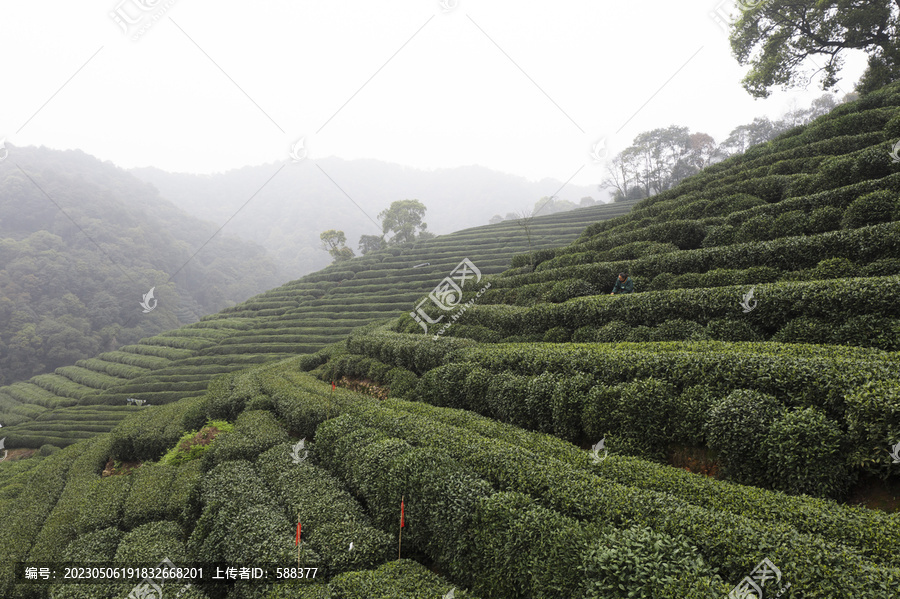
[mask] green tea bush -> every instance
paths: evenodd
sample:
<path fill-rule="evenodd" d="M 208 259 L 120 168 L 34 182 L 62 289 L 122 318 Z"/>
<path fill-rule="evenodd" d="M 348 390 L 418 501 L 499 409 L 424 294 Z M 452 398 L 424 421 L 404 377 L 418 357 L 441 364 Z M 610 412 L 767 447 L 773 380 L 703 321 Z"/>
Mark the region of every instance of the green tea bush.
<path fill-rule="evenodd" d="M 670 319 L 656 327 L 652 335 L 651 340 L 656 341 L 673 341 L 680 340 L 701 339 L 705 338 L 706 334 L 704 326 L 692 320 L 682 319 Z"/>
<path fill-rule="evenodd" d="M 859 267 L 859 271 L 862 276 L 874 277 L 881 276 L 890 276 L 900 274 L 900 259 L 894 258 L 884 258 Z"/>
<path fill-rule="evenodd" d="M 622 392 L 623 385 L 610 386 L 602 384 L 598 384 L 591 388 L 584 401 L 584 406 L 582 416 L 582 427 L 587 437 L 592 440 L 598 440 L 605 437 L 614 431 L 620 431 L 623 427 L 618 409 Z"/>
<path fill-rule="evenodd" d="M 156 564 L 164 559 L 168 558 L 177 565 L 187 561 L 181 530 L 176 523 L 164 521 L 158 521 L 145 524 L 124 535 L 116 552 L 115 560 L 125 564 L 152 563 Z"/>
<path fill-rule="evenodd" d="M 254 471 L 250 463 L 242 460 L 222 462 L 204 477 L 197 497 L 202 510 L 187 544 L 188 553 L 197 561 L 224 561 L 234 563 L 266 562 L 290 564 L 298 562 L 293 537 L 284 533 L 297 527 L 278 506 L 263 480 Z M 300 561 L 303 566 L 318 566 L 320 559 L 310 548 L 302 543 Z"/>
<path fill-rule="evenodd" d="M 478 563 L 503 565 L 484 569 L 472 584 L 473 591 L 485 597 L 510 597 L 535 596 L 563 599 L 579 596 L 578 591 L 584 581 L 584 574 L 578 570 L 582 555 L 588 548 L 594 527 L 588 528 L 575 520 L 543 507 L 525 494 L 513 492 L 501 492 L 479 500 L 473 525 L 473 553 Z"/>
<path fill-rule="evenodd" d="M 549 328 L 543 335 L 543 341 L 553 343 L 564 343 L 570 341 L 571 337 L 571 332 L 566 327 L 560 326 Z"/>
<path fill-rule="evenodd" d="M 851 481 L 845 458 L 846 441 L 840 427 L 819 411 L 812 408 L 794 408 L 772 423 L 763 445 L 767 463 L 767 471 L 770 478 L 770 487 L 791 494 L 806 494 L 814 496 L 841 499 L 848 491 Z"/>
<path fill-rule="evenodd" d="M 323 424 L 322 429 L 329 429 L 329 453 L 341 459 L 366 462 L 366 472 L 381 472 L 380 480 L 367 481 L 369 488 L 390 487 L 389 497 L 399 496 L 404 484 L 396 480 L 405 471 L 402 465 L 395 470 L 348 451 L 346 447 L 358 447 L 364 437 L 378 443 L 379 433 L 369 427 L 374 426 L 433 449 L 445 452 L 458 464 L 468 467 L 497 487 L 529 495 L 545 507 L 570 517 L 599 524 L 640 524 L 675 537 L 681 536 L 697 547 L 707 560 L 727 580 L 739 580 L 755 565 L 759 555 L 747 555 L 747 547 L 752 546 L 780 565 L 785 563 L 814 592 L 839 596 L 843 589 L 855 588 L 857 593 L 874 599 L 884 597 L 894 575 L 886 568 L 874 566 L 839 544 L 831 545 L 821 538 L 799 533 L 783 522 L 765 523 L 748 518 L 738 503 L 732 512 L 712 511 L 675 499 L 668 493 L 647 492 L 588 476 L 581 466 L 571 465 L 543 454 L 536 454 L 511 444 L 481 437 L 462 428 L 438 426 L 433 420 L 398 419 L 397 414 L 373 404 L 365 412 L 352 416 L 347 414 Z M 386 511 L 386 526 L 394 522 L 396 510 Z M 828 575 L 836 569 L 849 574 L 838 578 Z M 392 444 L 404 456 L 412 451 Z M 835 562 L 836 566 L 823 565 L 823 559 Z M 410 503 L 409 522 L 413 520 L 413 511 Z M 587 457 L 576 452 L 582 461 Z M 407 489 L 416 487 L 405 483 Z M 611 455 L 604 463 L 614 459 Z"/>
<path fill-rule="evenodd" d="M 359 522 L 341 522 L 337 523 L 327 523 L 317 527 L 309 536 L 310 547 L 322 558 L 324 566 L 327 572 L 334 574 L 376 567 L 393 559 L 394 540 L 393 535 Z"/>
<path fill-rule="evenodd" d="M 775 219 L 771 216 L 766 214 L 762 214 L 749 219 L 742 224 L 735 234 L 734 242 L 741 243 L 770 240 L 776 237 L 774 229 Z"/>
<path fill-rule="evenodd" d="M 574 280 L 568 280 L 560 281 L 553 286 L 544 296 L 545 301 L 556 303 L 560 303 L 575 297 L 590 295 L 595 295 L 597 291 L 593 285 L 586 281 L 579 279 Z"/>
<path fill-rule="evenodd" d="M 214 442 L 216 434 L 232 431 L 235 425 L 223 420 L 209 420 L 203 427 L 186 432 L 160 460 L 161 463 L 170 466 L 178 466 L 199 459 L 210 447 L 210 443 Z"/>
<path fill-rule="evenodd" d="M 201 400 L 195 399 L 159 406 L 151 406 L 123 421 L 112 432 L 112 456 L 123 461 L 140 461 L 157 459 L 182 436 L 187 429 L 185 420 L 192 424 L 195 413 L 192 411 Z"/>
<path fill-rule="evenodd" d="M 776 334 L 772 336 L 771 340 L 775 342 L 786 343 L 808 343 L 823 344 L 827 343 L 831 340 L 833 329 L 832 323 L 826 320 L 819 318 L 801 316 L 792 320 L 782 327 Z"/>
<path fill-rule="evenodd" d="M 739 389 L 732 392 L 711 409 L 708 417 L 707 428 L 707 438 L 711 449 L 718 451 L 723 474 L 730 479 L 741 483 L 765 487 L 770 480 L 765 442 L 773 423 L 781 417 L 784 409 L 774 396 L 750 390 Z"/>
<path fill-rule="evenodd" d="M 735 212 L 749 209 L 761 205 L 767 205 L 768 203 L 759 197 L 748 194 L 734 194 L 709 201 L 704 210 L 704 216 L 715 216 L 726 215 Z"/>
<path fill-rule="evenodd" d="M 866 226 L 892 221 L 900 205 L 897 192 L 884 190 L 863 195 L 856 199 L 846 208 L 840 225 L 845 229 L 854 229 Z"/>
<path fill-rule="evenodd" d="M 735 242 L 735 238 L 737 234 L 737 230 L 733 225 L 726 224 L 711 227 L 708 234 L 704 239 L 702 243 L 702 247 L 707 248 L 718 246 L 730 245 Z"/>
<path fill-rule="evenodd" d="M 688 502 L 714 510 L 750 516 L 761 521 L 786 523 L 802 532 L 815 534 L 827 539 L 848 545 L 882 563 L 900 565 L 900 561 L 892 549 L 900 535 L 900 523 L 894 522 L 888 513 L 846 506 L 834 502 L 801 496 L 796 497 L 695 475 L 685 471 L 631 457 L 610 455 L 606 460 L 595 464 L 589 454 L 569 443 L 552 436 L 533 433 L 466 411 L 438 408 L 419 402 L 389 400 L 378 407 L 386 410 L 389 421 L 398 422 L 394 414 L 403 412 L 419 415 L 419 425 L 404 417 L 403 422 L 389 427 L 391 431 L 406 434 L 407 438 L 440 444 L 443 437 L 473 434 L 521 447 L 547 459 L 560 460 L 568 465 L 585 469 L 598 476 L 633 488 L 661 491 Z M 710 406 L 721 399 L 708 385 L 693 385 L 683 391 L 677 403 L 687 415 L 675 427 L 699 435 Z M 884 422 L 884 404 L 873 403 L 870 410 L 860 415 L 868 423 Z M 591 390 L 591 394 L 602 388 L 613 390 L 621 388 L 597 385 Z M 367 420 L 373 423 L 387 424 L 384 420 Z M 601 430 L 594 439 L 599 439 L 604 434 Z M 585 410 L 592 404 L 588 398 Z"/>
<path fill-rule="evenodd" d="M 682 538 L 674 537 L 639 525 L 608 532 L 586 552 L 580 570 L 585 581 L 579 596 L 589 599 L 635 598 L 650 599 L 657 597 L 689 597 L 706 598 L 715 594 L 726 594 L 729 588 L 706 563 L 703 557 L 696 548 Z M 676 594 L 672 593 L 675 588 L 681 590 Z"/>
<path fill-rule="evenodd" d="M 892 161 L 887 151 L 882 147 L 870 147 L 858 153 L 853 166 L 853 175 L 856 180 L 879 179 L 884 177 L 892 173 Z"/>
<path fill-rule="evenodd" d="M 592 342 L 596 341 L 597 335 L 599 330 L 598 327 L 588 325 L 579 328 L 572 333 L 571 340 L 578 343 L 588 342 Z"/>
<path fill-rule="evenodd" d="M 613 320 L 599 327 L 595 339 L 597 342 L 606 343 L 617 343 L 626 340 L 630 333 L 631 327 L 621 320 Z"/>
<path fill-rule="evenodd" d="M 462 599 L 478 599 L 476 595 L 455 587 L 418 562 L 405 558 L 385 563 L 375 570 L 360 571 L 341 574 L 331 581 L 329 594 L 309 594 L 309 599 L 330 599 L 340 597 L 350 599 L 368 599 L 372 597 L 402 597 L 406 599 L 431 599 L 444 596 L 453 588 L 455 597 Z M 307 595 L 272 595 L 269 599 L 306 599 Z"/>
<path fill-rule="evenodd" d="M 292 445 L 285 443 L 273 447 L 261 455 L 255 465 L 256 470 L 280 499 L 288 514 L 294 519 L 299 519 L 303 526 L 304 531 L 311 534 L 317 531 L 318 527 L 328 524 L 341 524 L 358 523 L 362 525 L 368 524 L 368 519 L 359 503 L 346 491 L 342 482 L 326 470 L 311 463 L 312 459 L 308 456 L 299 463 L 295 463 L 291 457 Z"/>
<path fill-rule="evenodd" d="M 479 370 L 488 373 L 472 363 L 452 363 L 427 371 L 418 381 L 414 396 L 420 401 L 424 401 L 433 405 L 468 409 L 471 404 L 467 401 L 466 390 L 472 383 L 466 383 L 466 379 L 470 374 Z M 486 380 L 484 388 L 477 398 L 472 398 L 479 400 L 488 394 L 486 385 L 490 382 Z"/>
<path fill-rule="evenodd" d="M 125 503 L 122 524 L 127 530 L 152 521 L 173 519 L 179 514 L 169 512 L 168 496 L 177 468 L 165 465 L 149 463 L 143 465 L 132 474 L 133 480 L 128 499 Z"/>
<path fill-rule="evenodd" d="M 615 411 L 615 419 L 621 428 L 613 432 L 632 441 L 635 446 L 640 448 L 641 455 L 654 459 L 665 459 L 669 443 L 675 440 L 674 427 L 678 415 L 677 404 L 678 394 L 670 383 L 650 378 L 625 384 L 616 398 Z"/>
<path fill-rule="evenodd" d="M 661 273 L 655 276 L 648 286 L 648 290 L 654 291 L 657 290 L 662 290 L 672 288 L 676 276 L 671 273 Z"/>
<path fill-rule="evenodd" d="M 455 324 L 448 332 L 451 336 L 475 340 L 481 343 L 494 343 L 501 341 L 501 336 L 495 331 L 486 327 L 475 325 L 469 325 Z"/>
<path fill-rule="evenodd" d="M 824 233 L 840 229 L 843 212 L 840 208 L 832 206 L 824 206 L 813 209 L 810 214 L 807 223 L 806 233 L 812 235 Z"/>
<path fill-rule="evenodd" d="M 652 341 L 654 338 L 655 332 L 653 328 L 645 325 L 638 325 L 630 330 L 628 335 L 625 340 L 632 343 L 639 343 Z"/>
<path fill-rule="evenodd" d="M 116 527 L 109 527 L 83 534 L 79 536 L 66 546 L 62 560 L 78 562 L 112 562 L 124 533 Z"/>
<path fill-rule="evenodd" d="M 815 269 L 810 273 L 813 279 L 833 279 L 859 276 L 859 268 L 851 261 L 846 258 L 831 258 L 819 262 Z"/>
<path fill-rule="evenodd" d="M 833 333 L 830 342 L 839 345 L 862 345 L 875 347 L 887 351 L 900 351 L 900 319 L 894 318 L 883 318 L 871 315 L 859 315 L 850 317 L 837 329 Z"/>
<path fill-rule="evenodd" d="M 573 441 L 579 438 L 582 433 L 581 421 L 585 398 L 596 382 L 592 376 L 574 371 L 569 371 L 568 375 L 559 379 L 550 399 L 554 434 L 566 440 Z"/>
<path fill-rule="evenodd" d="M 201 458 L 201 469 L 208 470 L 218 464 L 230 460 L 254 460 L 263 452 L 273 446 L 289 440 L 287 434 L 270 411 L 244 411 L 237 419 L 233 431 L 220 433 Z"/>
<path fill-rule="evenodd" d="M 738 275 L 741 271 L 720 268 L 708 271 L 700 275 L 700 287 L 719 287 L 743 283 L 739 279 Z"/>
<path fill-rule="evenodd" d="M 848 408 L 846 418 L 851 450 L 847 461 L 851 466 L 860 467 L 885 479 L 896 472 L 896 466 L 888 453 L 888 449 L 900 440 L 900 388 L 895 381 L 869 381 L 850 387 L 846 397 Z"/>
<path fill-rule="evenodd" d="M 94 562 L 109 563 L 113 562 L 117 548 L 124 533 L 116 528 L 111 527 L 89 533 L 78 537 L 67 546 L 63 555 L 63 560 L 84 563 Z M 50 586 L 50 596 L 61 599 L 114 599 L 122 596 L 122 585 L 100 584 L 58 584 Z"/>
<path fill-rule="evenodd" d="M 531 429 L 552 434 L 554 429 L 553 422 L 553 410 L 551 399 L 562 377 L 554 373 L 547 372 L 536 376 L 526 378 L 525 405 L 529 416 L 528 421 Z M 474 401 L 470 404 L 477 409 L 478 401 Z M 490 379 L 490 372 L 484 371 L 486 378 Z"/>
<path fill-rule="evenodd" d="M 753 341 L 762 341 L 763 337 L 759 331 L 753 325 L 742 319 L 721 318 L 712 320 L 707 324 L 705 334 L 706 338 L 722 341 L 734 342 Z"/>
<path fill-rule="evenodd" d="M 818 180 L 820 190 L 826 190 L 849 185 L 858 181 L 853 169 L 857 161 L 853 157 L 845 156 L 834 156 L 825 160 L 819 167 Z"/>
<path fill-rule="evenodd" d="M 802 210 L 795 210 L 783 213 L 776 217 L 773 224 L 773 238 L 803 235 L 808 226 L 808 218 L 806 213 Z"/>
<path fill-rule="evenodd" d="M 41 446 L 38 452 L 40 456 L 45 457 L 51 455 L 60 449 L 58 446 L 53 445 L 49 444 L 46 444 Z"/>
<path fill-rule="evenodd" d="M 387 384 L 390 388 L 390 395 L 393 397 L 407 397 L 414 393 L 419 380 L 415 373 L 404 368 L 396 367 L 388 371 L 385 376 Z"/>
<path fill-rule="evenodd" d="M 403 538 L 406 545 L 424 551 L 452 575 L 468 581 L 487 569 L 487 564 L 479 563 L 467 548 L 467 540 L 473 528 L 473 519 L 478 498 L 491 494 L 490 486 L 473 476 L 455 460 L 450 459 L 440 449 L 432 447 L 417 449 L 367 427 L 362 427 L 345 415 L 323 423 L 317 432 L 317 448 L 326 463 L 347 482 L 352 491 L 367 503 L 375 521 L 382 528 L 394 529 L 398 515 L 401 496 L 405 496 L 406 522 Z M 385 473 L 384 477 L 371 477 L 373 471 Z M 348 452 L 343 447 L 352 447 L 353 451 Z"/>
<path fill-rule="evenodd" d="M 109 527 L 120 526 L 122 517 L 130 492 L 133 480 L 131 476 L 118 475 L 94 479 L 88 482 L 86 487 L 79 490 L 80 497 L 74 503 L 77 508 L 77 514 L 71 514 L 69 524 L 78 535 L 87 532 Z"/>
<path fill-rule="evenodd" d="M 528 391 L 528 378 L 510 373 L 504 372 L 491 377 L 486 394 L 480 399 L 486 406 L 478 411 L 484 411 L 498 420 L 526 428 L 532 428 L 535 423 L 528 409 L 526 398 Z"/>

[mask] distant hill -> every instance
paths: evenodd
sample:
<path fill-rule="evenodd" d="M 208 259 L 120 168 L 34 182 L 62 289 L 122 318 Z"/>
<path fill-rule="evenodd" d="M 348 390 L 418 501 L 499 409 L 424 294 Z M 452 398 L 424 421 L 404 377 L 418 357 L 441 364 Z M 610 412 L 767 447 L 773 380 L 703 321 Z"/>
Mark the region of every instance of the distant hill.
<path fill-rule="evenodd" d="M 15 584 L 16 562 L 103 561 L 262 562 L 316 566 L 321 576 L 300 586 L 212 588 L 194 584 L 186 597 L 397 597 L 491 599 L 652 596 L 705 599 L 765 589 L 765 595 L 897 599 L 900 580 L 898 501 L 900 442 L 900 167 L 892 157 L 900 132 L 900 85 L 895 83 L 733 157 L 633 206 L 615 204 L 465 230 L 335 264 L 194 323 L 0 390 L 0 414 L 7 447 L 41 448 L 32 456 L 0 463 L 0 539 L 7 559 L 0 566 L 0 596 L 125 596 L 132 583 L 77 588 Z M 610 296 L 611 283 L 622 270 L 634 277 L 637 294 Z M 464 257 L 468 284 L 459 290 L 451 277 Z M 150 407 L 125 406 L 128 397 L 151 402 Z"/>
<path fill-rule="evenodd" d="M 561 181 L 546 179 L 536 182 L 477 166 L 470 166 L 426 171 L 375 160 L 344 160 L 337 158 L 326 158 L 313 162 L 289 163 L 266 183 L 283 164 L 275 163 L 238 169 L 215 175 L 198 175 L 166 172 L 155 168 L 136 168 L 129 172 L 160 189 L 161 195 L 188 212 L 222 224 L 234 215 L 224 230 L 256 242 L 265 247 L 291 279 L 325 268 L 331 259 L 320 247 L 319 233 L 329 229 L 344 230 L 350 247 L 356 254 L 360 235 L 381 235 L 377 215 L 395 200 L 418 199 L 428 208 L 425 217 L 429 232 L 444 234 L 487 223 L 492 216 L 531 210 L 538 199 L 558 193 L 558 197 L 578 204 L 583 196 L 606 202 L 607 197 L 592 186 L 563 185 Z"/>
<path fill-rule="evenodd" d="M 44 148 L 9 147 L 9 156 L 0 163 L 0 383 L 9 383 L 70 364 L 76 360 L 197 320 L 202 316 L 226 308 L 283 280 L 261 246 L 217 232 L 218 226 L 192 216 L 161 197 L 153 187 L 121 169 L 78 151 L 56 151 Z M 155 286 L 152 312 L 143 313 L 139 302 Z"/>
<path fill-rule="evenodd" d="M 213 376 L 300 353 L 313 352 L 346 337 L 353 328 L 413 311 L 420 296 L 434 288 L 466 257 L 487 275 L 506 270 L 515 254 L 531 249 L 546 249 L 575 239 L 588 224 L 628 212 L 631 203 L 616 203 L 534 218 L 527 230 L 512 221 L 478 227 L 372 253 L 337 264 L 267 292 L 194 323 L 97 356 L 11 386 L 0 387 L 0 422 L 7 447 L 38 447 L 46 443 L 62 446 L 109 428 L 135 408 L 126 406 L 126 398 L 144 400 L 156 405 L 203 394 Z"/>

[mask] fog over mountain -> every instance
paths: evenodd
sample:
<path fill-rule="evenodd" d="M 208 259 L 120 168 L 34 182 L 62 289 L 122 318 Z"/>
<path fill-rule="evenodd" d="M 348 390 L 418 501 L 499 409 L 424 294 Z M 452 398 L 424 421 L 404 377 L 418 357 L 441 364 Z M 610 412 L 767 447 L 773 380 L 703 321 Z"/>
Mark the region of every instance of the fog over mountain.
<path fill-rule="evenodd" d="M 431 233 L 442 234 L 488 223 L 491 216 L 533 211 L 536 201 L 553 195 L 577 204 L 583 196 L 606 202 L 608 194 L 590 186 L 565 185 L 562 181 L 547 179 L 535 182 L 519 176 L 502 173 L 480 166 L 467 166 L 426 171 L 370 159 L 348 160 L 333 157 L 314 161 L 275 163 L 247 167 L 213 175 L 171 173 L 155 168 L 131 169 L 134 175 L 158 188 L 161 195 L 189 213 L 226 225 L 223 231 L 258 243 L 266 248 L 286 276 L 293 278 L 318 270 L 331 262 L 331 257 L 322 249 L 318 234 L 330 228 L 346 232 L 348 244 L 357 254 L 360 235 L 381 235 L 378 214 L 396 200 L 417 199 L 427 206 L 425 220 Z"/>

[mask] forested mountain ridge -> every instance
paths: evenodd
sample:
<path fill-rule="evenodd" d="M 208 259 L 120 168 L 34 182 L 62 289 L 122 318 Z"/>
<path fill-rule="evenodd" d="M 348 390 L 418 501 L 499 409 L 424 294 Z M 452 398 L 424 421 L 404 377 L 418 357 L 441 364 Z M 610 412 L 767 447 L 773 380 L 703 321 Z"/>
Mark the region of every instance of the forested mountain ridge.
<path fill-rule="evenodd" d="M 203 315 L 219 311 L 280 282 L 276 268 L 261 247 L 217 231 L 219 226 L 190 216 L 160 196 L 156 189 L 125 171 L 79 151 L 56 151 L 45 148 L 9 147 L 9 156 L 0 163 L 0 384 L 8 384 L 135 341 L 147 336 L 198 320 Z M 158 307 L 144 314 L 140 303 L 152 287 Z"/>

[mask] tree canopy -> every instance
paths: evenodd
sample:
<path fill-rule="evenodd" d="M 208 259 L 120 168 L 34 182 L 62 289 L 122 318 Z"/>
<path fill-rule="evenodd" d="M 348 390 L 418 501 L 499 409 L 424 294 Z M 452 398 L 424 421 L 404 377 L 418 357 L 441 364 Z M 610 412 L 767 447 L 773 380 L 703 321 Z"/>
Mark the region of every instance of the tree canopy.
<path fill-rule="evenodd" d="M 741 84 L 754 97 L 768 97 L 773 87 L 781 85 L 783 89 L 806 86 L 815 73 L 822 72 L 821 88 L 825 90 L 836 87 L 847 50 L 860 50 L 869 55 L 868 68 L 856 88 L 863 94 L 900 78 L 900 43 L 897 36 L 900 4 L 895 0 L 767 0 L 762 2 L 745 3 L 733 25 L 730 37 L 733 54 L 742 66 L 750 65 L 750 69 Z M 822 66 L 814 58 L 824 59 Z"/>
<path fill-rule="evenodd" d="M 427 208 L 418 200 L 409 200 L 393 201 L 389 208 L 379 213 L 378 217 L 382 222 L 383 233 L 387 235 L 390 231 L 394 233 L 388 243 L 393 244 L 400 244 L 413 241 L 416 237 L 417 229 L 420 233 L 426 230 L 427 224 L 422 221 Z"/>
<path fill-rule="evenodd" d="M 335 262 L 340 262 L 348 260 L 355 256 L 351 248 L 346 247 L 346 236 L 344 232 L 339 230 L 330 229 L 320 234 L 323 249 L 329 252 Z"/>
<path fill-rule="evenodd" d="M 78 151 L 58 151 L 23 147 L 15 149 L 15 160 L 0 161 L 0 385 L 23 380 L 188 323 L 242 301 L 279 283 L 275 266 L 260 246 L 217 233 L 218 226 L 189 216 L 158 195 L 158 191 L 123 170 Z M 156 307 L 148 313 L 141 312 L 141 298 L 154 286 Z M 40 190 L 23 172 L 40 180 Z"/>
<path fill-rule="evenodd" d="M 376 251 L 387 246 L 383 236 L 371 235 L 362 235 L 360 238 L 358 248 L 363 256 L 364 255 L 372 251 Z"/>

